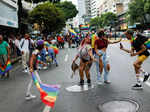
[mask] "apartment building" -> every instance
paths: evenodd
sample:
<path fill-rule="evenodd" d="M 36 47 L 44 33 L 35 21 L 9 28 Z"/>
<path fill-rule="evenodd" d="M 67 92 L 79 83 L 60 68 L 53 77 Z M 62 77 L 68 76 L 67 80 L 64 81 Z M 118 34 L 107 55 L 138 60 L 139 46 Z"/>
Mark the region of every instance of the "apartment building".
<path fill-rule="evenodd" d="M 78 18 L 79 24 L 84 24 L 84 17 L 86 14 L 85 0 L 79 0 L 77 1 L 78 3 L 78 12 L 79 10 L 78 14 Z"/>
<path fill-rule="evenodd" d="M 123 4 L 117 0 L 101 0 L 101 2 L 98 7 L 99 7 L 99 15 L 100 15 L 107 12 L 112 12 L 118 14 L 122 11 L 123 11 Z"/>

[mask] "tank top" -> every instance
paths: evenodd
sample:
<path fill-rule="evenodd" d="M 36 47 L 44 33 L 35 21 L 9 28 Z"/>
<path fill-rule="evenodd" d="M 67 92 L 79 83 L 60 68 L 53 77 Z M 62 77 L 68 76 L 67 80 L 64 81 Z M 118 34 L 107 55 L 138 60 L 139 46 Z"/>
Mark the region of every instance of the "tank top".
<path fill-rule="evenodd" d="M 95 41 L 95 45 L 97 45 L 97 49 L 101 50 L 101 49 L 109 47 L 108 46 L 108 40 L 103 39 L 99 39 Z"/>

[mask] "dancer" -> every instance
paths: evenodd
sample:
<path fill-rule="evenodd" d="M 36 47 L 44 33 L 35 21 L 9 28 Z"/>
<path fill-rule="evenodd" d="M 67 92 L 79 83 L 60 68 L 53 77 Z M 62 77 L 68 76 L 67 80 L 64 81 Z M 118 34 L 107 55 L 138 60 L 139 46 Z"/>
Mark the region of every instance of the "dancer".
<path fill-rule="evenodd" d="M 96 61 L 96 60 L 93 55 L 92 53 L 92 49 L 90 45 L 90 43 L 91 43 L 89 38 L 87 37 L 80 43 L 83 45 L 80 45 L 79 52 L 76 56 L 74 60 L 73 61 L 74 64 L 75 62 L 79 57 L 80 59 L 79 71 L 80 79 L 80 83 L 78 84 L 83 85 L 84 85 L 84 70 L 86 75 L 88 85 L 91 85 L 91 80 L 90 75 L 89 71 L 90 73 L 90 69 L 92 65 L 92 61 Z"/>
<path fill-rule="evenodd" d="M 110 84 L 110 81 L 108 81 L 108 74 L 110 70 L 110 66 L 108 62 L 107 57 L 106 51 L 109 44 L 114 44 L 119 42 L 123 39 L 120 39 L 116 41 L 112 42 L 107 39 L 105 34 L 103 30 L 100 30 L 98 33 L 98 38 L 95 42 L 95 46 L 96 58 L 98 61 L 99 62 L 96 62 L 97 78 L 97 84 L 100 85 L 102 84 L 101 76 L 104 68 L 104 83 L 109 84 Z"/>
<path fill-rule="evenodd" d="M 29 69 L 32 74 L 33 71 L 36 76 L 39 82 L 41 82 L 40 78 L 37 71 L 37 65 L 36 67 L 37 62 L 36 64 L 37 60 L 37 57 L 42 51 L 44 47 L 44 41 L 42 40 L 38 40 L 37 43 L 37 48 L 33 51 L 30 61 L 30 68 Z M 27 88 L 26 97 L 25 99 L 28 100 L 32 100 L 30 99 L 36 98 L 36 96 L 31 94 L 31 89 L 33 81 L 31 76 L 30 80 L 30 81 Z M 41 62 L 41 64 L 45 64 L 43 63 Z M 29 72 L 30 76 L 32 75 L 30 74 Z"/>
<path fill-rule="evenodd" d="M 141 68 L 141 67 L 143 63 L 148 57 L 150 54 L 147 49 L 145 45 L 144 44 L 147 40 L 148 39 L 143 36 L 139 34 L 138 33 L 135 39 L 133 36 L 133 31 L 131 30 L 127 30 L 125 34 L 127 39 L 131 41 L 131 50 L 125 49 L 121 43 L 120 45 L 120 49 L 128 53 L 130 53 L 131 57 L 136 56 L 138 56 L 136 61 L 135 61 L 133 65 L 135 70 L 136 76 L 137 81 L 135 85 L 132 86 L 132 89 L 143 89 L 143 87 L 142 87 L 140 79 L 141 71 L 144 71 Z M 146 81 L 149 77 L 150 75 L 147 73 L 144 74 L 144 80 L 142 81 Z"/>

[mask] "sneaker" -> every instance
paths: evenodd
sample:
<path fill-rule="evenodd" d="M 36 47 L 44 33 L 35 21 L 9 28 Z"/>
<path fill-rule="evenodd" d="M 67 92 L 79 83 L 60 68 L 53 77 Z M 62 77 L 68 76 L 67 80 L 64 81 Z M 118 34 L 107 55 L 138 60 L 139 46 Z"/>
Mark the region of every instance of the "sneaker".
<path fill-rule="evenodd" d="M 112 82 L 108 81 L 104 81 L 105 84 L 110 84 Z"/>
<path fill-rule="evenodd" d="M 24 98 L 27 100 L 35 99 L 36 97 L 36 96 L 31 94 L 29 95 L 28 95 Z"/>
<path fill-rule="evenodd" d="M 144 81 L 145 83 L 148 79 L 150 75 L 149 73 L 148 75 L 144 75 L 143 83 Z"/>
<path fill-rule="evenodd" d="M 132 89 L 135 90 L 142 90 L 143 88 L 141 84 L 134 84 L 136 85 L 132 86 Z"/>
<path fill-rule="evenodd" d="M 27 73 L 28 72 L 26 68 L 25 70 L 22 71 L 25 73 Z"/>
<path fill-rule="evenodd" d="M 80 86 L 84 85 L 84 80 L 80 80 L 79 85 L 82 85 Z"/>

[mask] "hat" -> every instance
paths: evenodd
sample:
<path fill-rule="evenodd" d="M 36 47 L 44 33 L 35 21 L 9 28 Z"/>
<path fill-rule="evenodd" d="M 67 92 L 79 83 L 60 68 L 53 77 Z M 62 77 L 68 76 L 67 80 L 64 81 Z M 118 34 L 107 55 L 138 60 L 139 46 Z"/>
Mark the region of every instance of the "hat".
<path fill-rule="evenodd" d="M 38 40 L 37 43 L 38 47 L 40 45 L 44 45 L 44 41 L 42 40 Z"/>

